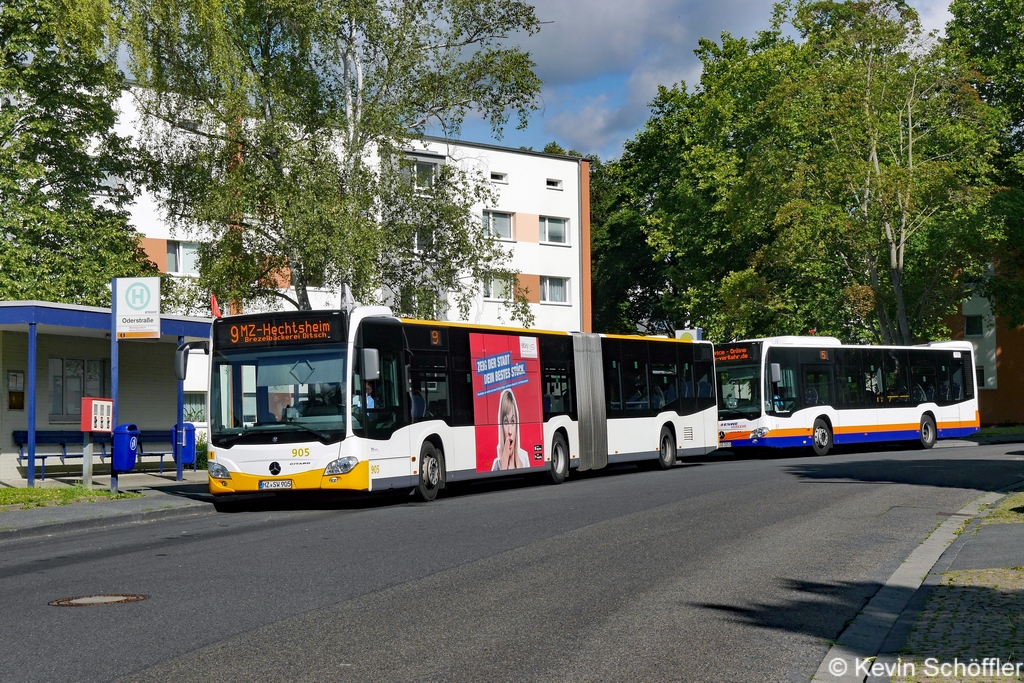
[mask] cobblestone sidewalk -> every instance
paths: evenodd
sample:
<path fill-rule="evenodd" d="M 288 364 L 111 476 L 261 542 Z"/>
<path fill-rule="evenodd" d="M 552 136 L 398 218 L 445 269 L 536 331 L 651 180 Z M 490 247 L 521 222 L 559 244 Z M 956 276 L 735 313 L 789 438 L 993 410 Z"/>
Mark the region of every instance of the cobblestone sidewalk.
<path fill-rule="evenodd" d="M 1006 683 L 1010 681 L 1024 681 L 1024 565 L 1024 538 L 1024 494 L 1020 493 L 1006 498 L 984 516 L 980 525 L 969 530 L 964 545 L 948 570 L 943 573 L 898 654 L 900 667 L 892 679 L 893 683 L 947 683 L 954 681 L 977 683 Z"/>
<path fill-rule="evenodd" d="M 934 683 L 954 681 L 970 681 L 974 683 L 1001 683 L 1024 680 L 1024 567 L 949 571 L 944 574 L 913 629 L 904 648 L 902 672 L 911 675 L 894 677 L 894 683 Z M 945 672 L 938 667 L 947 664 Z M 964 667 L 952 668 L 961 662 Z"/>

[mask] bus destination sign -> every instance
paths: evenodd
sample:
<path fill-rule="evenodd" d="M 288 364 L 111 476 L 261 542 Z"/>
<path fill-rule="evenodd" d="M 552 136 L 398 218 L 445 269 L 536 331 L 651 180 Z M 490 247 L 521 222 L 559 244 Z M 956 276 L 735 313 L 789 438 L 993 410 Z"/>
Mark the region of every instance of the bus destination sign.
<path fill-rule="evenodd" d="M 310 342 L 333 342 L 342 341 L 341 317 L 337 315 L 311 315 L 302 317 L 274 318 L 235 321 L 231 319 L 217 321 L 215 332 L 215 341 L 221 348 L 230 347 L 271 346 L 282 344 Z"/>
<path fill-rule="evenodd" d="M 721 344 L 715 346 L 715 363 L 728 362 L 759 361 L 760 344 L 754 344 Z"/>

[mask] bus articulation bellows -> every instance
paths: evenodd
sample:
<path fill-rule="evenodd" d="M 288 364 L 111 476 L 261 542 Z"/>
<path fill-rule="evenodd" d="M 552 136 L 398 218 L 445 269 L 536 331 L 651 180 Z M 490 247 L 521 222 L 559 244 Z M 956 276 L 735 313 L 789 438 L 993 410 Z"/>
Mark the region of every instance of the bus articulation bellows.
<path fill-rule="evenodd" d="M 646 460 L 667 469 L 681 456 L 706 454 L 718 448 L 713 345 L 669 339 L 555 332 L 400 319 L 384 307 L 358 307 L 350 311 L 308 311 L 233 316 L 213 321 L 208 402 L 210 433 L 208 462 L 210 491 L 215 494 L 303 489 L 374 491 L 409 488 L 428 501 L 448 482 L 531 472 L 545 473 L 557 484 L 572 470 L 600 469 L 610 463 Z M 189 348 L 181 347 L 176 365 L 183 374 Z"/>
<path fill-rule="evenodd" d="M 775 337 L 715 345 L 719 401 L 719 435 L 722 448 L 772 447 L 777 448 L 811 446 L 818 455 L 826 455 L 834 445 L 895 441 L 914 441 L 930 449 L 937 439 L 961 437 L 977 432 L 980 424 L 974 377 L 973 346 L 968 342 L 954 341 L 907 347 L 881 346 L 849 346 L 832 337 Z"/>

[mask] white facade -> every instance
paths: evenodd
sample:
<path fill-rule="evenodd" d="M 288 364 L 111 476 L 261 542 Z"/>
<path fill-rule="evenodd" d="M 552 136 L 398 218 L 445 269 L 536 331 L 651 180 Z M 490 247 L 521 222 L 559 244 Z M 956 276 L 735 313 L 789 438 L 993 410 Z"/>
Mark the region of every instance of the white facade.
<path fill-rule="evenodd" d="M 409 149 L 410 156 L 427 163 L 454 164 L 467 171 L 479 173 L 492 184 L 497 198 L 494 206 L 476 206 L 473 211 L 483 222 L 486 211 L 510 223 L 512 233 L 499 240 L 511 253 L 511 268 L 521 273 L 520 284 L 527 292 L 535 328 L 565 331 L 590 331 L 589 165 L 586 159 L 427 137 Z M 153 196 L 144 190 L 130 209 L 132 225 L 144 235 L 143 248 L 161 271 L 187 275 L 195 273 L 190 256 L 196 236 L 176 234 L 169 221 L 165 221 Z M 510 313 L 502 300 L 504 292 L 490 291 L 491 296 L 478 296 L 466 322 L 495 325 L 512 324 Z M 133 96 L 127 93 L 120 99 L 118 133 L 130 135 L 141 128 Z M 314 308 L 337 308 L 341 305 L 341 292 L 312 290 L 309 295 Z M 457 320 L 458 310 L 452 305 L 448 320 Z"/>

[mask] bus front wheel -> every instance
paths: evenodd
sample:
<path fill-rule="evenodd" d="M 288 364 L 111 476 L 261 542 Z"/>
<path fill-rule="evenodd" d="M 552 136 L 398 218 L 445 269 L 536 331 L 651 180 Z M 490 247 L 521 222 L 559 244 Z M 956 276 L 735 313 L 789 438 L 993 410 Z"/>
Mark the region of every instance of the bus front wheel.
<path fill-rule="evenodd" d="M 931 449 L 934 445 L 936 441 L 937 435 L 934 419 L 928 415 L 924 415 L 921 420 L 919 436 L 920 440 L 920 444 L 923 449 Z"/>
<path fill-rule="evenodd" d="M 833 444 L 833 436 L 832 431 L 827 422 L 823 418 L 818 418 L 814 420 L 813 429 L 813 449 L 816 455 L 821 456 L 827 455 L 831 449 Z"/>
<path fill-rule="evenodd" d="M 443 467 L 440 455 L 434 445 L 428 441 L 422 445 L 419 461 L 419 477 L 415 492 L 418 498 L 425 502 L 431 501 L 436 498 L 438 491 L 441 487 Z"/>
<path fill-rule="evenodd" d="M 569 456 L 568 447 L 562 434 L 559 432 L 554 435 L 551 448 L 551 463 L 550 476 L 552 483 L 559 484 L 563 482 L 567 476 L 569 464 Z"/>

